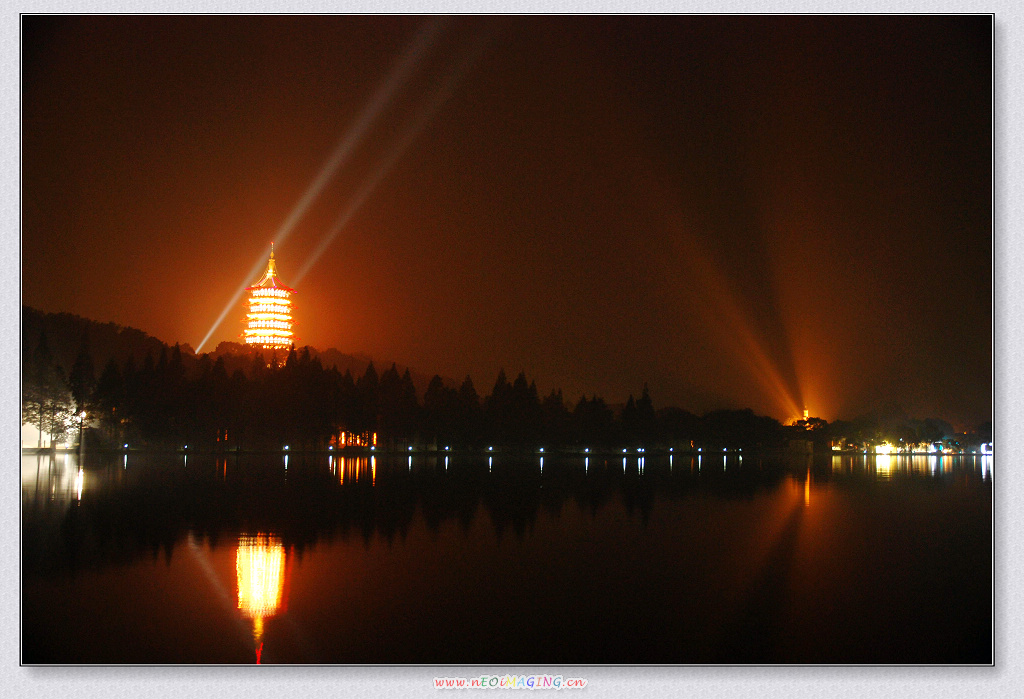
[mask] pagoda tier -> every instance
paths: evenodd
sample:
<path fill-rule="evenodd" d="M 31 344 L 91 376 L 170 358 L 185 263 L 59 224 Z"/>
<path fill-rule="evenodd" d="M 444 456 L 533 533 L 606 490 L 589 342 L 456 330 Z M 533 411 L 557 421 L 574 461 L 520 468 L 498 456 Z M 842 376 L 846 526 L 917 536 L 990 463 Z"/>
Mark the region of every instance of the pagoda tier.
<path fill-rule="evenodd" d="M 245 343 L 267 349 L 289 348 L 294 342 L 291 296 L 297 292 L 282 284 L 277 277 L 276 264 L 272 242 L 268 268 L 258 283 L 246 289 L 249 293 L 247 304 L 246 326 L 244 330 Z"/>

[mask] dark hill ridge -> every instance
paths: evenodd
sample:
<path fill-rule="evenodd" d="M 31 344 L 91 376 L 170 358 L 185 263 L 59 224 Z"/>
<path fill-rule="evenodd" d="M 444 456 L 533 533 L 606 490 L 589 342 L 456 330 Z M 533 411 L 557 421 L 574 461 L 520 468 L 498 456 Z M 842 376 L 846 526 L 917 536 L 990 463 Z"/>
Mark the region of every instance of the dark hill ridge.
<path fill-rule="evenodd" d="M 56 362 L 66 371 L 70 370 L 81 346 L 82 338 L 87 337 L 97 375 L 111 358 L 121 366 L 131 357 L 137 366 L 141 364 L 147 354 L 152 354 L 155 361 L 163 350 L 170 351 L 172 346 L 136 328 L 126 327 L 110 322 L 100 322 L 69 313 L 46 313 L 28 306 L 22 306 L 22 351 L 24 357 L 36 347 L 41 333 L 45 330 L 49 346 Z M 356 379 L 365 372 L 372 358 L 361 354 L 347 354 L 333 348 L 322 351 L 309 347 L 311 356 L 318 357 L 325 368 L 336 367 L 341 374 L 349 370 Z M 237 369 L 247 370 L 251 365 L 252 349 L 243 344 L 234 342 L 222 342 L 209 355 L 213 361 L 223 356 L 228 374 Z M 395 364 L 400 375 L 408 368 L 420 399 L 432 377 L 405 366 Z M 189 371 L 195 366 L 198 358 L 190 344 L 180 345 L 184 367 Z M 393 362 L 374 362 L 378 375 L 388 369 Z M 457 387 L 457 383 L 445 377 L 446 385 Z"/>
<path fill-rule="evenodd" d="M 68 416 L 90 400 L 86 363 L 71 371 L 86 336 L 96 377 L 108 362 L 135 362 L 122 393 L 115 371 L 108 374 L 104 391 L 96 390 L 114 444 L 135 443 L 169 446 L 193 442 L 214 446 L 230 425 L 236 446 L 300 444 L 324 448 L 340 424 L 358 433 L 374 427 L 391 444 L 427 437 L 428 443 L 479 446 L 486 442 L 520 448 L 543 444 L 635 447 L 646 444 L 681 447 L 776 449 L 794 439 L 802 449 L 811 442 L 828 455 L 834 446 L 861 451 L 902 442 L 922 453 L 943 440 L 942 448 L 953 452 L 991 442 L 991 422 L 978 426 L 973 433 L 954 433 L 950 424 L 936 418 L 916 419 L 897 408 L 830 424 L 815 417 L 787 426 L 747 409 L 715 410 L 698 417 L 680 408 L 666 407 L 656 410 L 645 388 L 640 400 L 631 399 L 620 409 L 613 409 L 597 396 L 565 404 L 559 392 L 542 399 L 522 372 L 510 383 L 503 371 L 482 402 L 476 390 L 434 387 L 426 400 L 427 375 L 410 372 L 410 382 L 399 379 L 407 367 L 395 367 L 398 375 L 390 375 L 390 362 L 377 366 L 379 382 L 345 383 L 333 370 L 365 376 L 369 357 L 303 348 L 294 371 L 268 372 L 261 368 L 272 353 L 231 342 L 220 343 L 214 352 L 197 357 L 189 346 L 180 347 L 181 372 L 171 347 L 142 331 L 62 313 L 46 313 L 23 306 L 24 415 L 54 437 L 64 434 Z M 241 369 L 248 380 L 235 382 L 219 371 L 206 374 L 199 367 L 222 361 L 229 374 Z M 45 331 L 51 358 L 34 351 Z M 318 362 L 303 362 L 307 350 Z M 64 369 L 64 377 L 54 370 L 54 363 Z"/>
<path fill-rule="evenodd" d="M 79 351 L 83 337 L 87 336 L 97 374 L 112 357 L 121 366 L 131 355 L 136 363 L 141 363 L 147 353 L 152 353 L 155 360 L 163 349 L 170 349 L 169 345 L 135 328 L 121 326 L 115 323 L 103 323 L 68 313 L 46 313 L 28 306 L 22 306 L 22 352 L 24 358 L 37 346 L 41 332 L 45 330 L 49 347 L 56 363 L 68 371 L 71 367 Z M 190 368 L 195 363 L 195 354 L 190 346 L 184 345 L 180 347 L 186 367 Z"/>

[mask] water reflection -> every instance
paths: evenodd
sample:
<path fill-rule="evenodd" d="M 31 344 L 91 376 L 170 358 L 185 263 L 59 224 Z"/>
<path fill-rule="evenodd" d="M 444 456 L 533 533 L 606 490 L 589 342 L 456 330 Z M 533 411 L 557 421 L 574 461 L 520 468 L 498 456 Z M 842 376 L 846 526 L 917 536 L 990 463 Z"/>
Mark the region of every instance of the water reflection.
<path fill-rule="evenodd" d="M 80 502 L 85 485 L 85 472 L 77 454 L 67 453 L 48 453 L 22 457 L 22 479 L 23 499 L 31 492 L 33 501 L 38 504 L 45 502 L 64 504 L 73 501 Z"/>
<path fill-rule="evenodd" d="M 874 458 L 874 466 L 877 477 L 882 480 L 888 480 L 892 474 L 893 462 L 895 457 L 893 457 L 887 454 L 877 454 Z"/>
<path fill-rule="evenodd" d="M 331 457 L 332 475 L 337 475 L 339 484 L 364 482 L 368 477 L 372 486 L 376 484 L 377 461 L 375 456 L 347 457 L 342 456 L 335 459 Z M 411 467 L 411 456 L 409 461 Z"/>
<path fill-rule="evenodd" d="M 912 608 L 918 631 L 933 632 L 933 613 L 956 596 L 949 634 L 985 635 L 987 551 L 992 457 L 870 455 L 778 458 L 730 453 L 701 470 L 701 455 L 682 454 L 678 470 L 671 454 L 500 455 L 498 466 L 488 454 L 350 456 L 292 453 L 286 477 L 280 455 L 229 457 L 193 454 L 186 469 L 180 457 L 135 453 L 127 471 L 121 453 L 83 463 L 73 455 L 22 457 L 23 560 L 26 589 L 62 590 L 30 599 L 26 627 L 40 630 L 33 659 L 63 652 L 47 616 L 55 598 L 87 618 L 122 594 L 135 601 L 153 598 L 154 629 L 169 624 L 163 595 L 195 595 L 195 557 L 173 553 L 183 542 L 208 541 L 209 577 L 218 579 L 217 602 L 202 607 L 193 619 L 215 619 L 217 609 L 227 612 L 236 649 L 228 660 L 300 657 L 346 662 L 487 661 L 478 620 L 515 612 L 547 629 L 542 632 L 512 626 L 500 652 L 533 649 L 526 659 L 616 662 L 764 661 L 786 645 L 826 655 L 777 656 L 835 660 L 823 638 L 856 644 Z M 935 585 L 952 561 L 957 568 L 948 586 Z M 455 621 L 441 643 L 435 638 L 441 620 Z M 141 580 L 160 594 L 131 590 Z M 338 579 L 346 580 L 346 596 L 337 598 Z M 821 590 L 842 590 L 846 604 Z M 903 574 L 902 562 L 911 558 L 917 567 Z M 956 528 L 933 526 L 935 522 L 957 521 Z M 127 623 L 150 624 L 144 615 Z M 819 623 L 833 613 L 837 624 Z"/>
<path fill-rule="evenodd" d="M 243 535 L 239 537 L 236 554 L 236 576 L 238 607 L 242 614 L 252 620 L 252 632 L 257 665 L 261 663 L 264 631 L 264 620 L 284 610 L 284 594 L 287 575 L 285 549 L 279 537 L 263 534 L 252 536 Z"/>
<path fill-rule="evenodd" d="M 170 558 L 174 547 L 191 531 L 216 538 L 221 532 L 274 531 L 287 545 L 309 546 L 322 537 L 357 532 L 368 541 L 375 535 L 403 536 L 418 513 L 432 530 L 453 519 L 466 528 L 483 508 L 498 536 L 511 529 L 519 537 L 530 529 L 542 505 L 556 513 L 570 500 L 593 514 L 610 502 L 622 501 L 629 515 L 646 522 L 656 501 L 672 501 L 702 492 L 723 498 L 744 498 L 788 479 L 801 489 L 804 506 L 811 505 L 812 491 L 835 487 L 846 481 L 883 485 L 923 478 L 953 482 L 991 482 L 991 455 L 828 455 L 820 461 L 803 454 L 791 462 L 727 456 L 728 469 L 702 469 L 702 455 L 691 456 L 688 468 L 675 469 L 673 454 L 642 456 L 620 458 L 564 457 L 546 456 L 518 461 L 512 456 L 496 470 L 493 458 L 454 457 L 305 456 L 298 453 L 290 456 L 288 473 L 260 457 L 192 456 L 186 469 L 180 459 L 132 454 L 132 469 L 125 469 L 123 453 L 81 464 L 76 454 L 24 456 L 22 466 L 25 541 L 44 535 L 50 538 L 25 563 L 61 568 L 100 565 L 161 550 Z"/>
<path fill-rule="evenodd" d="M 959 474 L 976 477 L 983 481 L 989 480 L 991 476 L 991 456 L 968 454 L 934 454 L 880 454 L 832 455 L 831 460 L 831 474 L 838 475 L 869 477 L 884 482 L 905 478 L 926 477 L 941 478 Z"/>

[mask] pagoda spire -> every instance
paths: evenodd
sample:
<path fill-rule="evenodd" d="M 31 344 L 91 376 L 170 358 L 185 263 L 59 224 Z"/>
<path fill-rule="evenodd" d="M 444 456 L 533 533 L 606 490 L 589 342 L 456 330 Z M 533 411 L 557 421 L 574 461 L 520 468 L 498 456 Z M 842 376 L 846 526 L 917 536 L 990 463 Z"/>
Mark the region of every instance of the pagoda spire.
<path fill-rule="evenodd" d="M 274 243 L 271 241 L 271 250 L 267 268 L 264 274 L 256 285 L 258 287 L 269 285 L 274 286 L 280 286 L 280 282 L 277 278 L 277 273 L 275 256 L 274 251 Z"/>
<path fill-rule="evenodd" d="M 264 278 L 273 278 L 277 277 L 276 263 L 274 253 L 274 243 L 272 240 L 271 245 L 271 250 L 269 259 L 268 263 L 268 267 Z"/>

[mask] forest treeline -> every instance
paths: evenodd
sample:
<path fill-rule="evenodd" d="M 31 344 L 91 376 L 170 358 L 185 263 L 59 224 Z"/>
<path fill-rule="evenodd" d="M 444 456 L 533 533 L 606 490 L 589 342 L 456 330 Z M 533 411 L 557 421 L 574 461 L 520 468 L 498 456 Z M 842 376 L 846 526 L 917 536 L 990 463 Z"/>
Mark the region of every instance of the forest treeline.
<path fill-rule="evenodd" d="M 45 329 L 39 330 L 33 347 L 23 347 L 23 420 L 54 441 L 77 442 L 79 430 L 103 445 L 144 447 L 216 449 L 322 449 L 337 443 L 342 432 L 359 435 L 376 433 L 380 447 L 409 444 L 460 447 L 506 446 L 527 448 L 536 446 L 608 448 L 650 446 L 778 449 L 793 439 L 864 444 L 885 440 L 912 443 L 952 440 L 973 443 L 991 440 L 991 424 L 984 425 L 970 435 L 955 435 L 950 424 L 938 419 L 914 420 L 896 409 L 854 420 L 829 423 L 814 418 L 790 426 L 748 410 L 717 410 L 699 416 L 679 407 L 656 408 L 646 385 L 622 406 L 612 407 L 595 394 L 568 401 L 558 388 L 543 396 L 522 371 L 511 381 L 502 370 L 484 395 L 469 376 L 457 384 L 435 375 L 420 394 L 408 369 L 400 372 L 395 364 L 380 373 L 371 360 L 361 374 L 325 365 L 310 347 L 280 353 L 240 347 L 233 354 L 193 354 L 189 348 L 150 343 L 141 332 L 143 356 L 106 346 L 95 352 L 91 326 L 83 328 L 75 351 L 69 353 L 66 338 L 56 352 Z M 95 357 L 107 357 L 99 367 Z"/>

